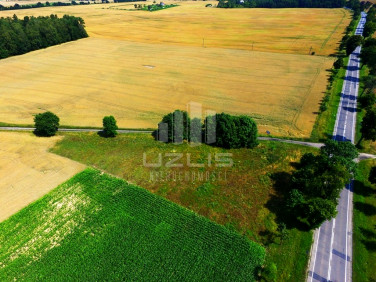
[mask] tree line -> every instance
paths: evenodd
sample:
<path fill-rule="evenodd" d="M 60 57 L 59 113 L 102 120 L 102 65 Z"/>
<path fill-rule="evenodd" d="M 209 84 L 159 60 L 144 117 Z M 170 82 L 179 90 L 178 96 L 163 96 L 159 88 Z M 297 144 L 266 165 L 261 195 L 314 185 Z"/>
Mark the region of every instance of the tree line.
<path fill-rule="evenodd" d="M 239 116 L 235 116 L 224 113 L 207 116 L 203 121 L 198 118 L 191 119 L 186 111 L 175 110 L 175 111 L 164 116 L 158 126 L 158 130 L 152 133 L 156 140 L 172 143 L 181 143 L 185 141 L 190 142 L 201 143 L 229 149 L 238 148 L 252 148 L 258 145 L 257 136 L 258 138 L 258 131 L 256 123 L 249 117 L 244 115 Z"/>
<path fill-rule="evenodd" d="M 361 146 L 362 140 L 367 140 L 376 141 L 376 106 L 375 108 L 376 98 L 375 92 L 376 86 L 376 40 L 373 36 L 376 30 L 376 7 L 371 7 L 367 14 L 367 21 L 364 27 L 364 33 L 365 40 L 361 43 L 363 43 L 360 56 L 362 65 L 362 69 L 366 65 L 370 73 L 363 78 L 363 90 L 358 100 L 360 108 L 366 112 L 361 122 L 361 129 L 360 127 L 361 137 L 356 145 Z"/>
<path fill-rule="evenodd" d="M 217 7 L 222 8 L 340 8 L 345 6 L 346 0 L 219 0 Z"/>
<path fill-rule="evenodd" d="M 334 63 L 333 67 L 330 71 L 330 75 L 328 81 L 327 90 L 322 100 L 320 105 L 319 114 L 321 114 L 327 110 L 328 106 L 333 90 L 333 85 L 335 81 L 339 78 L 339 72 L 341 68 L 345 67 L 345 63 L 344 59 L 346 55 L 350 54 L 356 47 L 360 45 L 359 38 L 361 42 L 362 37 L 356 36 L 350 36 L 355 31 L 360 15 L 361 10 L 358 9 L 362 9 L 366 6 L 357 2 L 359 1 L 351 0 L 356 2 L 352 5 L 350 0 L 347 4 L 354 7 L 357 10 L 354 10 L 351 22 L 347 28 L 339 46 L 339 49 L 336 55 L 337 59 Z"/>
<path fill-rule="evenodd" d="M 0 11 L 7 10 L 14 10 L 27 9 L 38 8 L 54 6 L 65 6 L 78 5 L 77 2 L 73 1 L 71 3 L 61 2 L 55 2 L 49 3 L 51 2 L 41 3 L 41 2 L 30 4 L 21 5 L 17 3 L 15 5 L 11 6 L 6 6 L 0 5 Z M 80 2 L 80 4 L 85 4 L 84 2 Z"/>
<path fill-rule="evenodd" d="M 114 0 L 114 3 L 131 2 L 136 2 L 145 1 L 147 0 Z"/>
<path fill-rule="evenodd" d="M 19 55 L 32 51 L 70 41 L 88 37 L 88 35 L 85 29 L 85 24 L 83 18 L 65 15 L 59 19 L 57 15 L 53 15 L 45 17 L 31 17 L 25 16 L 24 19 L 20 19 L 15 15 L 11 18 L 0 18 L 0 32 L 2 39 L 0 42 L 0 58 L 6 58 L 10 56 Z"/>
<path fill-rule="evenodd" d="M 327 140 L 317 156 L 311 153 L 304 154 L 297 166 L 297 170 L 292 174 L 288 192 L 286 198 L 286 209 L 290 219 L 294 219 L 301 223 L 305 223 L 310 229 L 318 228 L 325 220 L 329 220 L 335 217 L 337 213 L 336 209 L 340 193 L 345 185 L 350 183 L 353 174 L 356 170 L 356 163 L 353 161 L 358 155 L 356 148 L 351 142 L 339 142 L 332 140 Z"/>

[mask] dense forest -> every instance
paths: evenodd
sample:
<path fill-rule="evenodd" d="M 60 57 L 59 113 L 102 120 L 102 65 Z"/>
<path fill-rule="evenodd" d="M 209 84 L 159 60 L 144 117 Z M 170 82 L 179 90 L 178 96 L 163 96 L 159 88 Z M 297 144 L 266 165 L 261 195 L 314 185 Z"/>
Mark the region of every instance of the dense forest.
<path fill-rule="evenodd" d="M 11 6 L 6 6 L 0 5 L 0 11 L 7 10 L 15 10 L 24 9 L 39 8 L 53 6 L 68 6 L 76 4 L 77 3 L 73 3 L 74 1 L 71 3 L 56 2 L 50 3 L 49 2 L 43 3 L 40 2 L 32 4 L 20 5 L 17 2 L 15 5 Z"/>
<path fill-rule="evenodd" d="M 35 50 L 82 38 L 88 37 L 85 28 L 83 18 L 65 15 L 61 18 L 58 18 L 57 15 L 53 15 L 45 17 L 30 17 L 26 16 L 23 20 L 19 19 L 15 15 L 11 18 L 0 18 L 0 58 L 5 58 L 10 56 L 23 54 Z"/>
<path fill-rule="evenodd" d="M 355 2 L 358 3 L 354 5 L 360 6 L 359 1 L 351 0 L 346 3 L 346 0 L 219 0 L 218 7 L 221 8 L 340 8 L 346 6 L 352 9 Z"/>

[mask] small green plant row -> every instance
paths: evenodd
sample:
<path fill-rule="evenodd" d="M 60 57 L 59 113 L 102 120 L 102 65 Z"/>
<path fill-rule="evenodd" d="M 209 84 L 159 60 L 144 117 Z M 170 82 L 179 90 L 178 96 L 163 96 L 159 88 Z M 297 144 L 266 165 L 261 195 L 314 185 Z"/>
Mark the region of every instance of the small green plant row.
<path fill-rule="evenodd" d="M 0 281 L 21 280 L 31 281 L 40 280 L 54 281 L 63 278 L 69 281 L 170 281 L 256 281 L 256 273 L 264 262 L 265 249 L 256 243 L 171 202 L 151 193 L 144 189 L 127 183 L 123 180 L 104 174 L 100 171 L 88 168 L 26 208 L 0 224 Z"/>

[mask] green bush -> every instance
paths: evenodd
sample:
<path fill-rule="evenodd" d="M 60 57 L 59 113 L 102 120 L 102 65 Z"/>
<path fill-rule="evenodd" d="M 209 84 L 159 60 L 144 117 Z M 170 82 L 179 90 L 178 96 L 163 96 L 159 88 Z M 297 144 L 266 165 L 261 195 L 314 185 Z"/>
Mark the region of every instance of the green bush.
<path fill-rule="evenodd" d="M 46 113 L 42 113 L 35 115 L 34 120 L 35 125 L 35 129 L 34 133 L 38 136 L 43 136 L 47 137 L 54 136 L 56 133 L 58 129 L 59 125 L 59 119 L 54 113 L 50 112 L 44 112 Z"/>
<path fill-rule="evenodd" d="M 223 113 L 206 117 L 204 125 L 202 125 L 202 121 L 196 118 L 191 120 L 187 112 L 178 110 L 175 111 L 164 116 L 162 120 L 158 125 L 158 130 L 154 134 L 155 138 L 161 141 L 180 143 L 184 140 L 195 142 L 201 140 L 201 136 L 204 137 L 205 143 L 228 149 L 235 148 L 252 148 L 258 145 L 258 131 L 256 123 L 249 117 L 244 115 L 240 116 L 234 116 Z"/>
<path fill-rule="evenodd" d="M 115 118 L 112 116 L 107 116 L 103 118 L 103 133 L 104 137 L 114 137 L 118 134 L 117 133 L 118 126 L 117 126 Z"/>
<path fill-rule="evenodd" d="M 356 163 L 353 161 L 358 155 L 355 145 L 350 142 L 338 142 L 330 139 L 325 142 L 325 146 L 321 147 L 319 155 L 313 155 L 312 153 L 304 154 L 301 159 L 297 170 L 292 174 L 290 191 L 287 198 L 286 205 L 290 214 L 300 220 L 308 222 L 310 228 L 313 229 L 321 225 L 325 220 L 329 220 L 336 216 L 336 208 L 340 194 L 344 186 L 349 183 L 351 176 L 356 170 Z"/>

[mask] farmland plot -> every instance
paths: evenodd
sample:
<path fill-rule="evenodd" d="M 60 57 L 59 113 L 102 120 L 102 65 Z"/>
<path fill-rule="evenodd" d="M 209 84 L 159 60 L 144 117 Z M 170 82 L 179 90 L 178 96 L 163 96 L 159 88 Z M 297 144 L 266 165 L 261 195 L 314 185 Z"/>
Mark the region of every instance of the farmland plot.
<path fill-rule="evenodd" d="M 48 152 L 49 148 L 53 147 L 56 142 L 62 138 L 57 137 L 48 138 L 37 138 L 31 134 L 27 133 L 14 133 L 0 132 L 0 222 L 37 199 L 84 168 L 86 166 Z"/>
<path fill-rule="evenodd" d="M 69 14 L 84 17 L 90 38 L 0 61 L 0 84 L 0 122 L 31 124 L 34 113 L 50 109 L 61 117 L 62 124 L 81 126 L 100 126 L 104 115 L 113 114 L 121 127 L 138 128 L 155 128 L 162 115 L 177 109 L 186 109 L 186 104 L 193 101 L 218 112 L 224 111 L 234 114 L 248 114 L 256 120 L 262 132 L 269 131 L 276 135 L 308 137 L 312 129 L 327 82 L 328 71 L 334 61 L 328 57 L 307 55 L 310 50 L 323 55 L 333 53 L 345 27 L 349 21 L 349 13 L 341 9 L 235 9 L 231 10 L 206 8 L 203 2 L 179 2 L 180 7 L 151 13 L 146 11 L 131 11 L 133 4 L 90 5 L 83 7 L 61 7 L 2 12 L 3 16 L 16 14 L 20 17 L 27 15 Z"/>
<path fill-rule="evenodd" d="M 262 247 L 227 229 L 142 189 L 92 169 L 87 169 L 9 219 L 0 224 L 0 280 L 44 280 L 55 281 L 63 277 L 65 281 L 89 281 L 106 280 L 145 281 L 187 280 L 192 281 L 255 281 L 255 270 L 263 263 L 265 251 Z"/>

